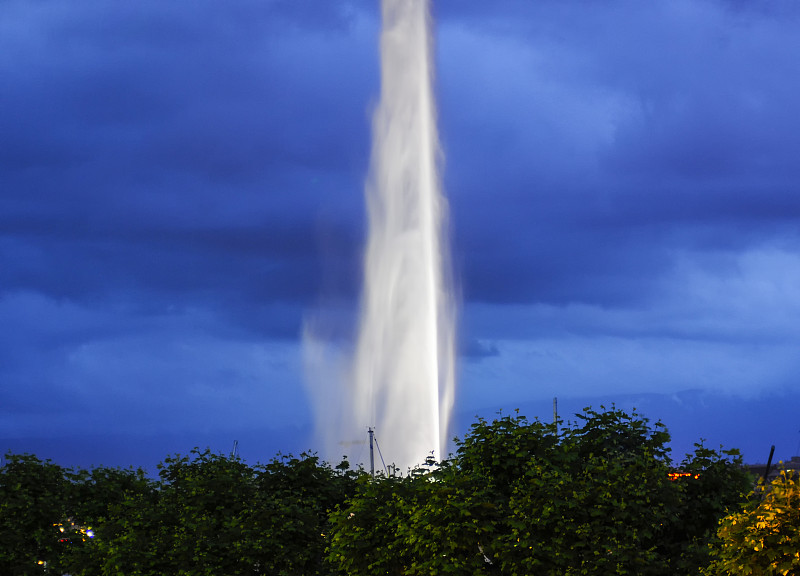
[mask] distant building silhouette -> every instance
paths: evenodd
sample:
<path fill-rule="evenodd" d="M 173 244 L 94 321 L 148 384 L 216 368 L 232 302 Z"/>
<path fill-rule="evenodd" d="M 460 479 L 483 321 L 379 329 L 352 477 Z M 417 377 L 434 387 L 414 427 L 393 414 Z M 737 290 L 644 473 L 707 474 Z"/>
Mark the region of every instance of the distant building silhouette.
<path fill-rule="evenodd" d="M 780 461 L 771 465 L 769 472 L 767 476 L 767 481 L 770 482 L 779 476 L 781 470 L 795 470 L 800 471 L 800 456 L 794 456 L 788 461 Z M 752 464 L 745 467 L 756 477 L 763 477 L 766 471 L 767 465 L 765 464 Z"/>

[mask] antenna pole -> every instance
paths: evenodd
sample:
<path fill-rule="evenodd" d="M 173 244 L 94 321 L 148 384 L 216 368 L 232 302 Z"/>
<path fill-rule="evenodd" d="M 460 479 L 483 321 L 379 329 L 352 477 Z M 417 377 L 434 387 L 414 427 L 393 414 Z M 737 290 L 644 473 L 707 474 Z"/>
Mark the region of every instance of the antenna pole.
<path fill-rule="evenodd" d="M 773 457 L 775 449 L 775 445 L 772 444 L 763 478 L 765 485 L 767 482 L 770 471 Z"/>
<path fill-rule="evenodd" d="M 374 477 L 374 430 L 371 426 L 368 429 L 369 436 L 370 458 L 370 472 L 372 477 Z"/>
<path fill-rule="evenodd" d="M 553 397 L 553 422 L 556 429 L 556 435 L 558 432 L 558 420 L 557 401 L 557 397 Z"/>

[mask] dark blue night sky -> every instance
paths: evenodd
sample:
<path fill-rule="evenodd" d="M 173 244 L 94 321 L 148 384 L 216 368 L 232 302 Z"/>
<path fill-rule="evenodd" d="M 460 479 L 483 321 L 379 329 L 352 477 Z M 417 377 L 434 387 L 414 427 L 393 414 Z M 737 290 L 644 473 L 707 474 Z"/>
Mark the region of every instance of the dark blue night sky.
<path fill-rule="evenodd" d="M 68 464 L 145 465 L 198 445 L 228 452 L 237 439 L 243 456 L 264 462 L 277 453 L 313 449 L 301 337 L 304 322 L 324 315 L 331 337 L 346 347 L 355 323 L 365 225 L 362 193 L 370 154 L 370 115 L 379 94 L 378 1 L 310 0 L 79 2 L 5 0 L 0 12 L 0 451 L 31 452 Z M 748 462 L 764 461 L 772 443 L 783 460 L 800 452 L 800 113 L 800 4 L 787 0 L 754 4 L 732 0 L 606 1 L 434 0 L 438 109 L 460 302 L 459 435 L 476 415 L 516 409 L 549 421 L 555 395 L 564 417 L 590 403 L 635 408 L 654 420 L 662 418 L 675 437 L 675 459 L 703 437 L 709 446 L 741 447 Z"/>

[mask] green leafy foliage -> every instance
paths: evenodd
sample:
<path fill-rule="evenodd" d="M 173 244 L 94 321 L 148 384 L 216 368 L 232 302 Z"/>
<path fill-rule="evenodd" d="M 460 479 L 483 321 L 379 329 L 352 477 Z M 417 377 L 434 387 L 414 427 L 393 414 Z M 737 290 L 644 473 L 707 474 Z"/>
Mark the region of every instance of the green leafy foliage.
<path fill-rule="evenodd" d="M 0 574 L 12 576 L 51 573 L 68 573 L 76 576 L 237 575 L 242 574 L 307 575 L 328 574 L 323 558 L 328 534 L 328 511 L 354 493 L 358 472 L 351 471 L 345 461 L 334 470 L 309 454 L 276 458 L 266 465 L 249 466 L 241 460 L 194 449 L 189 456 L 169 456 L 159 467 L 159 479 L 149 478 L 143 471 L 105 468 L 73 471 L 28 455 L 8 455 L 0 473 Z"/>
<path fill-rule="evenodd" d="M 121 469 L 101 467 L 90 470 L 80 470 L 70 473 L 71 487 L 70 496 L 66 504 L 73 522 L 79 523 L 80 537 L 72 539 L 65 548 L 65 564 L 70 574 L 92 576 L 103 574 L 105 560 L 110 554 L 109 544 L 121 536 L 127 528 L 128 518 L 134 510 L 151 509 L 155 496 L 155 484 L 142 469 Z M 135 508 L 128 508 L 129 502 L 138 502 Z M 141 502 L 150 502 L 150 507 L 143 506 Z"/>
<path fill-rule="evenodd" d="M 721 520 L 717 534 L 719 539 L 712 548 L 713 560 L 706 574 L 763 576 L 770 575 L 800 575 L 800 475 L 792 471 L 784 471 L 765 490 L 752 493 L 750 500 L 743 511 L 730 514 Z"/>
<path fill-rule="evenodd" d="M 393 474 L 372 477 L 344 461 L 334 469 L 311 454 L 278 457 L 263 465 L 250 466 L 240 459 L 198 450 L 165 458 L 155 479 L 141 470 L 104 468 L 71 471 L 29 455 L 9 455 L 0 472 L 0 574 L 11 576 L 66 572 L 74 576 L 237 575 L 493 575 L 563 575 L 620 574 L 667 575 L 697 574 L 709 561 L 709 547 L 721 517 L 733 513 L 723 521 L 710 573 L 796 573 L 797 527 L 797 480 L 790 477 L 772 487 L 762 503 L 751 502 L 745 512 L 735 515 L 750 485 L 737 451 L 710 450 L 701 444 L 679 464 L 680 475 L 669 459 L 668 434 L 661 424 L 615 409 L 585 410 L 569 425 L 546 424 L 517 415 L 476 420 L 449 460 L 427 463 L 404 476 Z"/>
<path fill-rule="evenodd" d="M 68 492 L 68 471 L 48 460 L 43 461 L 29 454 L 20 455 L 6 454 L 4 466 L 0 468 L 0 574 L 12 576 L 44 573 L 48 569 L 55 571 L 61 568 L 63 547 L 59 541 L 65 536 L 59 529 L 67 521 L 66 499 Z M 48 562 L 47 566 L 39 562 Z"/>
<path fill-rule="evenodd" d="M 407 477 L 379 476 L 374 480 L 363 479 L 356 494 L 333 513 L 333 531 L 328 559 L 342 574 L 355 575 L 388 574 L 457 574 L 472 575 L 498 572 L 500 566 L 497 560 L 503 534 L 507 532 L 508 506 L 515 480 L 521 476 L 532 453 L 545 452 L 556 443 L 550 428 L 538 422 L 529 423 L 523 416 L 500 418 L 490 423 L 480 418 L 474 423 L 465 439 L 457 442 L 458 449 L 453 459 L 434 465 L 432 470 L 417 468 Z"/>
<path fill-rule="evenodd" d="M 702 442 L 695 444 L 695 452 L 687 455 L 680 465 L 681 474 L 674 479 L 674 483 L 680 491 L 680 498 L 674 509 L 675 517 L 671 523 L 667 541 L 670 545 L 665 552 L 674 559 L 673 564 L 680 573 L 692 572 L 693 567 L 707 565 L 710 559 L 708 543 L 714 538 L 718 521 L 731 510 L 740 508 L 752 486 L 752 479 L 743 467 L 741 456 L 737 450 L 715 450 L 705 447 Z"/>
<path fill-rule="evenodd" d="M 160 480 L 156 492 L 133 494 L 121 503 L 120 508 L 128 524 L 99 547 L 104 550 L 105 574 L 153 575 L 157 574 L 204 575 L 274 574 L 278 575 L 321 574 L 329 510 L 344 499 L 353 489 L 356 475 L 345 467 L 333 469 L 319 462 L 316 456 L 304 454 L 299 458 L 280 457 L 263 466 L 250 467 L 239 459 L 195 450 L 190 455 L 168 457 L 160 467 Z"/>
<path fill-rule="evenodd" d="M 645 417 L 613 409 L 597 411 L 585 409 L 573 424 L 560 428 L 516 415 L 475 421 L 453 457 L 430 470 L 418 469 L 406 478 L 383 477 L 362 480 L 356 493 L 334 512 L 328 559 L 339 574 L 358 575 L 397 574 L 505 574 L 509 575 L 620 574 L 695 574 L 707 560 L 702 551 L 727 507 L 740 501 L 747 478 L 735 453 L 700 449 L 682 463 L 692 472 L 673 481 L 667 431 L 659 422 L 652 426 Z"/>
<path fill-rule="evenodd" d="M 257 469 L 254 498 L 250 513 L 244 525 L 244 539 L 249 549 L 244 552 L 251 557 L 262 573 L 289 576 L 297 574 L 312 575 L 326 574 L 327 570 L 322 564 L 329 531 L 328 512 L 354 492 L 358 473 L 350 470 L 345 461 L 334 469 L 320 462 L 316 456 L 303 453 L 300 458 L 280 457 Z"/>
<path fill-rule="evenodd" d="M 234 554 L 235 546 L 242 538 L 242 525 L 255 492 L 252 470 L 239 459 L 213 454 L 209 451 L 193 450 L 191 456 L 168 457 L 160 467 L 161 487 L 153 515 L 158 524 L 154 528 L 150 551 L 161 572 L 181 575 L 198 574 L 235 574 L 248 573 L 248 558 Z"/>
<path fill-rule="evenodd" d="M 328 555 L 329 564 L 335 573 L 356 576 L 376 574 L 401 575 L 412 559 L 398 528 L 407 520 L 408 512 L 406 504 L 416 491 L 416 476 L 401 477 L 395 476 L 378 476 L 375 480 L 363 474 L 358 480 L 354 495 L 343 504 L 338 505 L 331 515 Z"/>
<path fill-rule="evenodd" d="M 531 459 L 523 477 L 517 482 L 511 504 L 512 513 L 511 548 L 503 563 L 508 574 L 669 574 L 669 560 L 662 552 L 664 529 L 677 499 L 668 477 L 669 465 L 664 446 L 669 437 L 660 425 L 650 429 L 646 420 L 617 410 L 602 412 L 587 410 L 578 416 L 580 422 L 564 430 L 558 446 L 545 457 Z"/>

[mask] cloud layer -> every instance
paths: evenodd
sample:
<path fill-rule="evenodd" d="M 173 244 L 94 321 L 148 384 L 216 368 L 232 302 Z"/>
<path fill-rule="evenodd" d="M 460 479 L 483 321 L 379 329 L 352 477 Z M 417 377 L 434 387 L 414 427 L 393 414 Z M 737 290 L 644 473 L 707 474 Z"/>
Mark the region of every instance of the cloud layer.
<path fill-rule="evenodd" d="M 354 324 L 364 226 L 362 189 L 369 158 L 369 116 L 378 94 L 378 7 L 370 1 L 144 2 L 122 6 L 103 0 L 72 6 L 11 0 L 0 6 L 0 342 L 0 438 L 47 437 L 73 431 L 224 431 L 308 423 L 300 344 L 302 318 L 321 307 L 334 319 L 333 337 L 346 341 Z M 703 389 L 752 400 L 791 389 L 798 364 L 800 173 L 800 117 L 794 112 L 800 74 L 799 8 L 787 0 L 760 6 L 721 0 L 604 3 L 444 0 L 435 3 L 437 92 L 456 269 L 462 302 L 461 408 L 468 411 L 500 402 L 508 406 L 552 397 Z"/>

